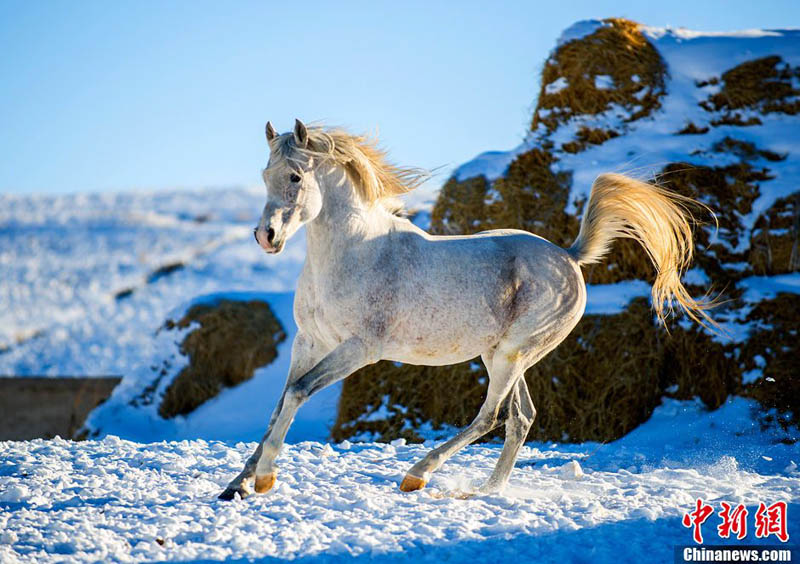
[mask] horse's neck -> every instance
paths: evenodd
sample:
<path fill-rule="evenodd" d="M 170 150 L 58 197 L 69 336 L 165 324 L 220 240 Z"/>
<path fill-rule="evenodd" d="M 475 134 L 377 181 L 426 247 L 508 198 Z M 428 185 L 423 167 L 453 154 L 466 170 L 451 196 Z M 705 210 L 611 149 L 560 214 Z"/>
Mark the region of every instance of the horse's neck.
<path fill-rule="evenodd" d="M 391 229 L 394 218 L 379 205 L 369 206 L 361 201 L 350 181 L 343 173 L 332 172 L 320 178 L 323 197 L 322 209 L 317 217 L 307 225 L 307 260 L 311 262 L 335 260 L 340 253 L 365 239 L 381 235 Z"/>

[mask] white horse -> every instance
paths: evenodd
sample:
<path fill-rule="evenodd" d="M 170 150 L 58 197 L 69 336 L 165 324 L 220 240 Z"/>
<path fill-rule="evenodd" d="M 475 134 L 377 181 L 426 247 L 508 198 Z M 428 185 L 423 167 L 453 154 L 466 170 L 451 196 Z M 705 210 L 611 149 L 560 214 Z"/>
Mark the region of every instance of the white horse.
<path fill-rule="evenodd" d="M 487 397 L 472 423 L 411 467 L 399 487 L 403 492 L 423 488 L 432 474 L 453 454 L 505 421 L 505 442 L 496 467 L 481 492 L 493 492 L 504 488 L 536 413 L 523 376 L 524 372 L 557 346 L 579 322 L 586 304 L 586 289 L 580 266 L 601 260 L 615 237 L 632 237 L 641 243 L 658 272 L 652 292 L 654 310 L 661 321 L 674 301 L 694 320 L 713 323 L 704 311 L 710 305 L 691 299 L 679 280 L 692 255 L 690 217 L 684 206 L 689 200 L 619 174 L 603 174 L 595 180 L 577 240 L 566 250 L 526 231 L 496 230 L 469 236 L 433 236 L 393 213 L 390 199 L 415 187 L 422 178 L 420 170 L 394 168 L 371 142 L 343 131 L 307 128 L 298 119 L 292 133 L 278 135 L 270 123 L 265 127 L 271 155 L 263 176 L 269 197 L 254 236 L 267 253 L 278 253 L 299 227 L 306 224 L 307 256 L 295 293 L 294 314 L 298 329 L 285 388 L 262 440 L 242 470 L 219 497 L 225 499 L 248 495 L 251 480 L 257 493 L 267 492 L 276 482 L 276 460 L 297 409 L 314 393 L 381 359 L 421 365 L 445 365 L 466 361 L 480 355 L 489 373 Z"/>

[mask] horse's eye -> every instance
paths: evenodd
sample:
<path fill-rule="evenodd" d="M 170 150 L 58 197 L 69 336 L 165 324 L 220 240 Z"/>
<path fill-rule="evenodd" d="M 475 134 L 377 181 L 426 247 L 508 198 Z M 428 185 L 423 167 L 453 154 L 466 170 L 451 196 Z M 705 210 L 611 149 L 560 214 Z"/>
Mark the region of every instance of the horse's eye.
<path fill-rule="evenodd" d="M 290 176 L 290 180 L 292 183 L 296 183 L 300 182 L 301 178 L 300 176 L 294 173 L 293 172 Z"/>

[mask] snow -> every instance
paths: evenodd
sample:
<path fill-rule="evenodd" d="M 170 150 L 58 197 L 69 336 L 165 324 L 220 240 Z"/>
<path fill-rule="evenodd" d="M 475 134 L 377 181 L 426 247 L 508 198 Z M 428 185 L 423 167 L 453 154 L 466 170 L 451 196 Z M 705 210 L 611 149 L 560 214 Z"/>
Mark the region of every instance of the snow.
<path fill-rule="evenodd" d="M 126 375 L 154 357 L 154 333 L 172 309 L 200 294 L 224 291 L 292 291 L 304 257 L 303 236 L 292 240 L 279 261 L 269 261 L 253 241 L 251 233 L 266 199 L 263 190 L 188 191 L 156 193 L 80 194 L 65 196 L 0 196 L 0 325 L 0 374 L 69 376 Z M 159 269 L 180 263 L 186 266 L 159 276 Z M 130 296 L 118 299 L 114 295 L 132 289 Z"/>
<path fill-rule="evenodd" d="M 565 77 L 559 77 L 559 78 L 545 86 L 545 94 L 553 94 L 557 93 L 567 87 L 568 83 Z"/>
<path fill-rule="evenodd" d="M 185 311 L 197 304 L 215 303 L 222 299 L 242 301 L 259 300 L 268 303 L 284 329 L 287 337 L 278 347 L 278 356 L 271 364 L 257 369 L 252 379 L 225 390 L 187 415 L 165 420 L 157 414 L 158 400 L 148 405 L 132 402 L 157 378 L 157 372 L 150 368 L 165 359 L 180 359 L 182 363 L 173 362 L 171 375 L 175 377 L 186 360 L 179 352 L 179 344 L 190 327 L 182 332 L 161 331 L 154 337 L 156 354 L 127 375 L 108 400 L 92 412 L 86 424 L 87 429 L 94 434 L 119 436 L 134 441 L 178 440 L 200 438 L 211 440 L 244 441 L 257 440 L 264 434 L 267 419 L 278 401 L 288 372 L 292 342 L 297 331 L 292 312 L 294 293 L 224 292 L 196 297 L 169 314 L 170 319 L 180 319 Z M 341 386 L 340 382 L 323 390 L 313 396 L 300 410 L 287 436 L 290 442 L 305 440 L 325 440 L 335 417 Z M 158 398 L 172 381 L 164 378 L 160 383 L 156 392 Z"/>
<path fill-rule="evenodd" d="M 526 151 L 529 147 L 525 142 L 516 148 L 509 151 L 491 151 L 482 153 L 470 161 L 458 167 L 453 173 L 453 177 L 460 182 L 469 178 L 479 176 L 483 176 L 490 181 L 497 179 L 504 174 L 513 160 L 520 154 Z"/>
<path fill-rule="evenodd" d="M 600 89 L 610 89 L 614 87 L 614 81 L 612 76 L 606 75 L 596 75 L 595 78 L 595 88 Z"/>
<path fill-rule="evenodd" d="M 612 284 L 598 285 L 587 285 L 587 297 L 586 314 L 603 314 L 608 315 L 622 312 L 629 304 L 631 300 L 637 297 L 649 297 L 651 293 L 651 286 L 647 282 L 639 280 L 629 280 Z"/>
<path fill-rule="evenodd" d="M 752 512 L 759 502 L 789 502 L 789 538 L 800 536 L 800 490 L 796 462 L 800 457 L 800 444 L 783 444 L 780 431 L 762 431 L 749 415 L 754 405 L 739 397 L 710 413 L 698 402 L 665 401 L 649 422 L 613 444 L 560 445 L 529 442 L 523 449 L 509 485 L 502 494 L 471 496 L 475 486 L 488 476 L 500 451 L 499 443 L 467 447 L 436 473 L 426 490 L 404 495 L 397 486 L 408 467 L 435 444 L 410 445 L 401 440 L 390 444 L 325 444 L 309 441 L 287 446 L 279 459 L 279 482 L 271 492 L 232 502 L 221 502 L 215 498 L 256 444 L 195 440 L 140 444 L 110 436 L 98 441 L 73 442 L 61 440 L 0 443 L 0 559 L 4 562 L 71 562 L 254 559 L 312 559 L 316 562 L 337 562 L 357 558 L 396 562 L 445 561 L 475 557 L 482 561 L 529 556 L 545 562 L 670 560 L 673 545 L 691 544 L 691 532 L 679 523 L 698 496 L 717 507 L 720 501 L 746 504 Z M 703 530 L 718 545 L 711 518 Z M 730 544 L 756 544 L 751 536 Z"/>
<path fill-rule="evenodd" d="M 18 375 L 81 376 L 121 375 L 123 380 L 110 399 L 90 416 L 89 429 L 140 441 L 193 438 L 252 441 L 259 439 L 281 391 L 287 373 L 292 339 L 296 331 L 292 313 L 293 291 L 304 258 L 304 234 L 299 232 L 279 257 L 269 257 L 253 242 L 252 231 L 265 201 L 265 190 L 228 189 L 127 194 L 78 194 L 63 196 L 0 196 L 0 346 L 0 374 Z M 222 393 L 187 416 L 164 421 L 156 413 L 157 404 L 135 408 L 130 402 L 155 378 L 151 367 L 170 357 L 185 363 L 177 349 L 181 333 L 158 330 L 168 318 L 177 319 L 192 304 L 222 297 L 230 299 L 263 299 L 269 303 L 287 334 L 273 363 L 258 370 L 252 380 Z M 289 440 L 324 440 L 334 419 L 340 386 L 332 386 L 303 408 L 289 435 Z M 157 276 L 160 268 L 181 262 L 185 267 Z M 133 292 L 120 300 L 114 296 L 125 289 Z M 164 380 L 160 391 L 170 383 Z"/>
<path fill-rule="evenodd" d="M 599 28 L 610 25 L 600 20 L 583 20 L 575 23 L 563 31 L 559 38 L 557 40 L 557 45 L 558 47 L 571 41 L 580 39 L 595 32 Z"/>
<path fill-rule="evenodd" d="M 746 301 L 752 303 L 756 303 L 765 299 L 772 299 L 780 293 L 791 293 L 796 294 L 800 293 L 800 271 L 795 273 L 770 276 L 754 276 L 748 277 L 740 281 L 739 284 L 745 291 L 742 297 Z"/>

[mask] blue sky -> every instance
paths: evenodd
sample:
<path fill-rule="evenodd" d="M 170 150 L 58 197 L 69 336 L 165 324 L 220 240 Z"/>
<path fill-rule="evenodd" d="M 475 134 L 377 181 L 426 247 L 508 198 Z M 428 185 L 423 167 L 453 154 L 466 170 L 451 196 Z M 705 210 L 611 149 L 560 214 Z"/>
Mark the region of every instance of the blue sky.
<path fill-rule="evenodd" d="M 282 131 L 290 128 L 296 116 L 307 121 L 322 120 L 358 131 L 377 131 L 398 164 L 444 168 L 436 183 L 443 181 L 451 168 L 485 150 L 512 148 L 522 139 L 533 106 L 542 63 L 563 28 L 580 19 L 622 16 L 650 24 L 709 30 L 794 27 L 800 26 L 800 1 L 661 2 L 603 1 L 521 2 L 305 2 L 0 1 L 0 192 L 24 193 L 129 190 L 256 185 L 268 154 L 262 130 L 268 118 Z"/>

